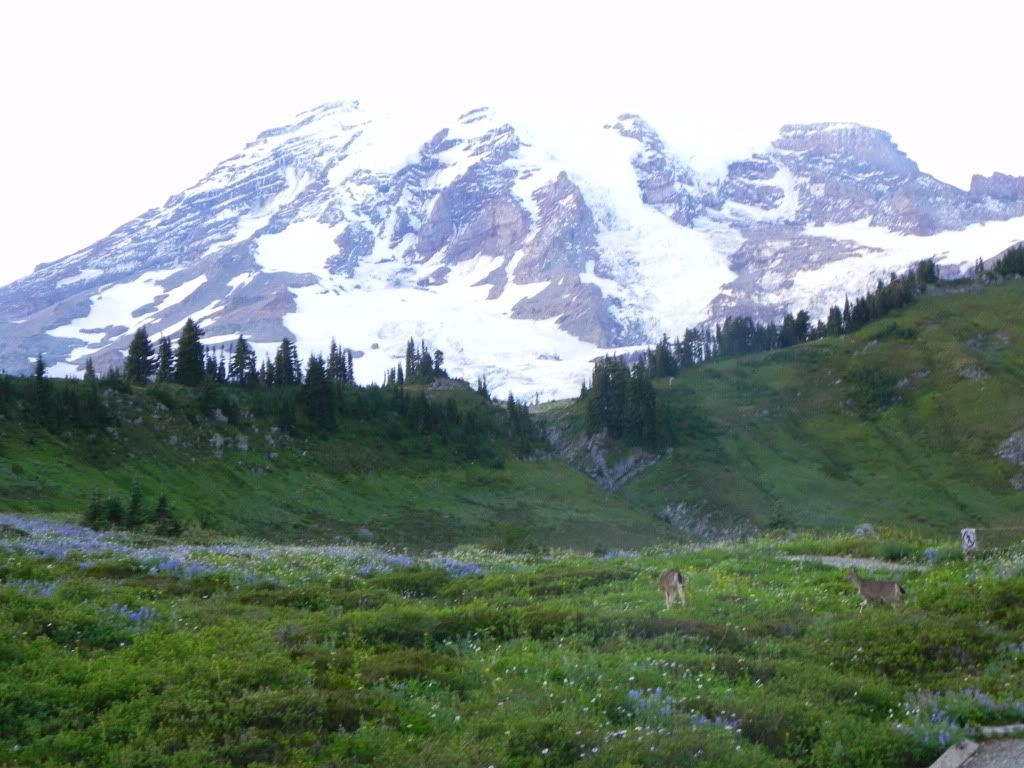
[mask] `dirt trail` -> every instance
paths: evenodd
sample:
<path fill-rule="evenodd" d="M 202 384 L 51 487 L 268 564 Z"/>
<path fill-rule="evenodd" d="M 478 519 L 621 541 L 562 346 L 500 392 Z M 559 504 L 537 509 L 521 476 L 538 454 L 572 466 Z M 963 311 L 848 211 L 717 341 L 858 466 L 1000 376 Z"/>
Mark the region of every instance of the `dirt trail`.
<path fill-rule="evenodd" d="M 815 562 L 839 568 L 854 568 L 901 571 L 924 571 L 928 567 L 920 564 L 912 564 L 868 558 L 841 556 L 793 555 L 783 555 L 782 559 L 801 562 Z"/>
<path fill-rule="evenodd" d="M 1019 768 L 1024 765 L 1024 739 L 1011 739 L 1002 741 L 995 741 L 983 743 L 978 751 L 963 764 L 963 768 Z"/>

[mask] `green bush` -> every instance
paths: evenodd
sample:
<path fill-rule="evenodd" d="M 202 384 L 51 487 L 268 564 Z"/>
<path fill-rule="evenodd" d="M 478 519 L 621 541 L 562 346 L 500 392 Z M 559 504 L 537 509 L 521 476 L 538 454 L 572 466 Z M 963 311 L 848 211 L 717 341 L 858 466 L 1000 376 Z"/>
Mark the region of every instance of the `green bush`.
<path fill-rule="evenodd" d="M 845 717 L 826 720 L 821 726 L 819 738 L 812 752 L 810 764 L 814 768 L 916 768 L 931 763 L 943 750 L 937 743 L 931 746 L 922 743 L 916 735 L 905 730 L 898 729 L 890 722 L 875 723 L 858 718 Z"/>

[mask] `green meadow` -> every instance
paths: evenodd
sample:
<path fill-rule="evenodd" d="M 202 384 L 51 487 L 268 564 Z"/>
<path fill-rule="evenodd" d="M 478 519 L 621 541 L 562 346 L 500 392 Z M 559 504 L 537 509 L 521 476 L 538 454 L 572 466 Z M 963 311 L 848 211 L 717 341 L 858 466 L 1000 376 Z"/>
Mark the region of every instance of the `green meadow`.
<path fill-rule="evenodd" d="M 516 555 L 473 548 L 420 556 L 360 546 L 281 546 L 239 541 L 204 547 L 5 515 L 0 524 L 0 764 L 24 766 L 720 766 L 924 766 L 953 742 L 985 726 L 1024 718 L 1024 645 L 1024 550 L 991 550 L 966 565 L 954 550 L 911 539 L 868 541 L 847 537 L 759 539 L 745 544 L 583 554 L 559 550 Z M 887 550 L 924 569 L 900 575 L 908 593 L 902 609 L 874 605 L 859 613 L 859 597 L 835 567 L 786 558 L 812 552 L 878 554 Z M 689 578 L 689 604 L 666 611 L 656 580 L 665 567 L 679 567 Z"/>

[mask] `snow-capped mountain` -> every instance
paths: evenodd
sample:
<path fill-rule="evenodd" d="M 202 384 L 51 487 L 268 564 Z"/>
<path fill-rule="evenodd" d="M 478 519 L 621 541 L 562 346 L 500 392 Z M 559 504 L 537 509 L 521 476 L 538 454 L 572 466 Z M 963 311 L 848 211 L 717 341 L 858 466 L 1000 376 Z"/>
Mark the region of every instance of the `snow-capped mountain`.
<path fill-rule="evenodd" d="M 108 237 L 0 290 L 0 368 L 23 372 L 41 351 L 55 374 L 75 373 L 91 355 L 100 370 L 118 364 L 134 330 L 144 324 L 152 336 L 175 336 L 189 315 L 201 322 L 208 344 L 227 345 L 243 331 L 266 353 L 289 335 L 305 354 L 328 349 L 332 336 L 355 353 L 358 380 L 378 380 L 401 359 L 410 336 L 444 350 L 448 371 L 471 379 L 485 374 L 493 390 L 546 398 L 577 393 L 593 358 L 615 348 L 642 345 L 710 319 L 745 313 L 765 320 L 804 307 L 818 315 L 920 259 L 934 257 L 944 270 L 965 270 L 1024 238 L 1024 178 L 976 176 L 966 192 L 923 173 L 882 131 L 853 124 L 788 125 L 761 151 L 731 163 L 723 176 L 701 175 L 640 116 L 628 114 L 597 123 L 566 117 L 529 118 L 478 108 L 437 125 L 403 114 L 377 114 L 352 102 L 311 109 L 291 125 L 267 131 L 197 184 L 114 231 Z"/>

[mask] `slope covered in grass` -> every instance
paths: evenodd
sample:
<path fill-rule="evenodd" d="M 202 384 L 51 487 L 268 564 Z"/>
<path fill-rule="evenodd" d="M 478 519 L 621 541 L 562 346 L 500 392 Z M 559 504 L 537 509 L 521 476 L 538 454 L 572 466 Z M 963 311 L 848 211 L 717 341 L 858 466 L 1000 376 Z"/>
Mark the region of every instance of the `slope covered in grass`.
<path fill-rule="evenodd" d="M 979 290 L 975 287 L 929 295 L 852 335 L 825 339 L 781 350 L 687 368 L 673 380 L 657 380 L 659 401 L 671 407 L 669 450 L 658 464 L 617 492 L 622 500 L 654 510 L 684 503 L 691 517 L 706 517 L 720 524 L 746 519 L 761 527 L 774 525 L 838 529 L 864 522 L 953 533 L 963 526 L 980 527 L 988 540 L 1024 538 L 1023 495 L 1009 481 L 1023 469 L 995 455 L 999 445 L 1024 426 L 1024 281 L 1016 280 Z M 549 410 L 545 418 L 572 432 L 583 424 L 579 405 Z"/>
<path fill-rule="evenodd" d="M 165 492 L 188 527 L 281 540 L 373 540 L 419 548 L 449 547 L 453 542 L 480 542 L 499 547 L 572 545 L 583 549 L 649 544 L 673 533 L 654 516 L 612 496 L 563 463 L 552 458 L 518 458 L 511 440 L 495 424 L 480 427 L 482 437 L 470 446 L 432 431 L 415 431 L 392 413 L 344 417 L 336 432 L 319 434 L 308 428 L 292 436 L 275 426 L 275 417 L 254 411 L 251 393 L 231 388 L 213 394 L 167 385 L 100 390 L 109 418 L 105 426 L 51 430 L 17 415 L 0 420 L 0 509 L 80 518 L 94 493 L 128 495 L 132 482 L 138 482 L 149 507 Z M 480 406 L 477 396 L 467 392 L 436 396 L 458 400 L 463 413 L 502 413 L 498 406 Z M 54 382 L 58 394 L 62 387 L 84 387 L 83 382 Z"/>

